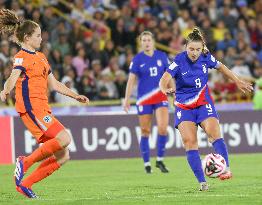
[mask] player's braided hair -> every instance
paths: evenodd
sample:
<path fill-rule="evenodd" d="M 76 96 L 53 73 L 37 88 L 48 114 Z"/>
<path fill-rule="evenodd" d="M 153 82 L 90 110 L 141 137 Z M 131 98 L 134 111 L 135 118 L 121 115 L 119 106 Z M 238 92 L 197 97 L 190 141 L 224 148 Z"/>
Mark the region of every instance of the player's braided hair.
<path fill-rule="evenodd" d="M 14 35 L 18 42 L 23 42 L 26 35 L 29 36 L 31 36 L 34 32 L 37 27 L 39 27 L 39 25 L 33 21 L 29 20 L 21 21 L 19 19 L 13 11 L 6 9 L 1 9 L 0 12 L 0 31 L 1 33 L 5 33 L 9 35 Z"/>
<path fill-rule="evenodd" d="M 201 41 L 203 44 L 203 53 L 206 54 L 210 51 L 208 49 L 207 47 L 203 36 L 201 32 L 198 28 L 194 28 L 192 32 L 187 36 L 186 41 L 186 46 L 189 42 L 196 41 Z"/>

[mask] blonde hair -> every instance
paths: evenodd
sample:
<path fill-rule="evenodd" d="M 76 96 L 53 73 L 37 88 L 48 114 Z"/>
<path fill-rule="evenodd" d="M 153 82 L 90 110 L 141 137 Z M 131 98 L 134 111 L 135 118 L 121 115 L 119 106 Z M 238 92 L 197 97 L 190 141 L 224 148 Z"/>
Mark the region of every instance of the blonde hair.
<path fill-rule="evenodd" d="M 148 31 L 143 31 L 139 36 L 139 40 L 141 40 L 143 36 L 148 35 L 152 37 L 153 40 L 154 38 L 154 36 L 152 32 Z"/>

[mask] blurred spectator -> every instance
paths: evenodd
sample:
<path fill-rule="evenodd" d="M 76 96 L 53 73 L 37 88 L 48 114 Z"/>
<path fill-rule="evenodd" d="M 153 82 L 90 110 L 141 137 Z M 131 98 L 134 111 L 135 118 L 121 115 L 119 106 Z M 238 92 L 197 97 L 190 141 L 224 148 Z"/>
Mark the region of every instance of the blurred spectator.
<path fill-rule="evenodd" d="M 228 47 L 227 52 L 226 50 L 226 55 L 224 60 L 226 65 L 230 68 L 232 68 L 234 65 L 235 60 L 238 56 L 237 53 L 236 48 L 232 47 Z"/>
<path fill-rule="evenodd" d="M 106 56 L 107 59 L 109 59 L 113 57 L 113 56 L 117 56 L 118 54 L 118 53 L 115 48 L 114 42 L 111 40 L 107 40 L 105 43 L 105 47 L 104 49 Z"/>
<path fill-rule="evenodd" d="M 72 98 L 61 94 L 57 92 L 55 95 L 55 99 L 57 103 L 66 104 L 78 104 L 80 103 L 76 100 Z M 71 77 L 67 76 L 64 76 L 61 81 L 66 87 L 70 88 L 73 92 L 78 93 L 74 86 L 73 87 L 73 82 Z"/>
<path fill-rule="evenodd" d="M 54 42 L 52 48 L 59 51 L 60 52 L 62 57 L 66 55 L 66 54 L 70 54 L 71 50 L 70 45 L 68 41 L 68 38 L 67 33 L 60 33 L 58 39 L 58 41 Z"/>
<path fill-rule="evenodd" d="M 5 40 L 1 42 L 0 47 L 0 60 L 2 60 L 5 65 L 9 60 L 10 59 L 9 54 L 9 47 L 10 49 L 8 41 Z"/>
<path fill-rule="evenodd" d="M 84 48 L 80 48 L 78 51 L 77 56 L 75 56 L 72 60 L 72 64 L 74 67 L 76 71 L 78 77 L 82 77 L 84 70 L 88 68 L 88 63 L 85 59 L 85 52 Z"/>
<path fill-rule="evenodd" d="M 90 49 L 88 49 L 88 51 L 87 55 L 90 62 L 92 62 L 94 60 L 99 60 L 103 67 L 105 67 L 107 65 L 108 61 L 105 51 L 100 50 L 100 46 L 99 41 L 94 41 L 92 44 L 92 48 Z"/>
<path fill-rule="evenodd" d="M 235 83 L 225 78 L 221 78 L 220 80 L 215 83 L 214 88 L 213 90 L 216 97 L 216 101 L 221 102 L 233 101 L 237 99 L 237 96 L 235 94 L 238 90 L 237 91 L 237 87 Z"/>
<path fill-rule="evenodd" d="M 115 83 L 111 80 L 111 75 L 110 77 L 109 73 L 101 73 L 101 76 L 97 83 L 97 87 L 99 95 L 99 99 L 104 100 L 113 99 L 117 99 L 119 97 Z"/>
<path fill-rule="evenodd" d="M 217 42 L 216 49 L 219 50 L 223 50 L 223 51 L 227 50 L 228 47 L 236 47 L 237 45 L 237 44 L 236 40 L 232 39 L 231 34 L 228 32 L 227 32 L 223 35 L 225 35 L 223 40 Z"/>
<path fill-rule="evenodd" d="M 242 58 L 238 57 L 235 60 L 235 65 L 233 66 L 231 70 L 238 76 L 243 79 L 252 80 L 252 78 L 253 78 L 249 68 L 247 64 L 246 66 Z"/>
<path fill-rule="evenodd" d="M 116 74 L 116 72 L 120 70 L 118 63 L 118 61 L 117 57 L 112 57 L 109 62 L 108 67 L 107 67 L 103 70 L 101 74 L 104 75 L 104 74 L 108 76 L 109 77 L 111 81 L 115 82 Z"/>
<path fill-rule="evenodd" d="M 116 23 L 116 27 L 111 29 L 112 33 L 112 40 L 114 41 L 116 49 L 118 50 L 116 51 L 122 52 L 124 51 L 124 47 L 126 43 L 125 41 L 126 33 L 124 26 L 124 22 L 123 18 L 119 18 Z"/>
<path fill-rule="evenodd" d="M 99 80 L 101 72 L 103 68 L 100 62 L 100 60 L 93 60 L 91 64 L 91 66 L 93 73 L 94 77 L 98 80 Z"/>
<path fill-rule="evenodd" d="M 248 44 L 250 43 L 250 38 L 246 23 L 247 22 L 243 19 L 239 19 L 238 21 L 237 28 L 235 30 L 234 34 L 235 38 L 239 41 L 243 41 Z"/>
<path fill-rule="evenodd" d="M 69 40 L 71 45 L 75 45 L 77 43 L 75 42 L 81 41 L 82 41 L 82 40 L 84 37 L 84 32 L 82 28 L 81 29 L 81 25 L 77 20 L 73 20 L 72 23 L 72 28 L 70 32 L 69 33 L 69 38 L 70 36 Z"/>
<path fill-rule="evenodd" d="M 49 60 L 49 64 L 50 63 L 53 70 L 57 70 L 60 76 L 59 80 L 60 79 L 61 79 L 63 74 L 62 61 L 63 59 L 59 50 L 53 50 L 51 53 Z"/>
<path fill-rule="evenodd" d="M 256 81 L 256 85 L 255 92 L 253 99 L 254 109 L 258 110 L 262 110 L 262 77 Z"/>
<path fill-rule="evenodd" d="M 87 96 L 90 100 L 97 100 L 97 95 L 98 95 L 95 81 L 94 77 L 90 71 L 87 71 L 82 77 L 79 84 L 79 90 L 78 88 L 79 94 Z"/>
<path fill-rule="evenodd" d="M 224 34 L 228 32 L 228 30 L 225 26 L 224 22 L 222 20 L 218 20 L 220 21 L 217 21 L 216 26 L 213 30 L 213 34 L 214 40 L 218 42 L 219 41 L 223 41 L 225 36 L 226 35 Z"/>
<path fill-rule="evenodd" d="M 255 77 L 258 78 L 262 77 L 262 64 L 257 60 L 255 60 L 253 66 L 254 67 L 253 72 Z"/>
<path fill-rule="evenodd" d="M 230 9 L 231 10 L 229 6 L 225 6 L 222 8 L 223 12 L 218 16 L 218 20 L 220 21 L 224 21 L 222 22 L 226 25 L 224 26 L 230 30 L 230 33 L 232 33 L 234 28 L 235 28 L 237 22 L 235 16 L 230 13 Z"/>
<path fill-rule="evenodd" d="M 116 73 L 115 78 L 115 82 L 118 93 L 119 98 L 121 98 L 121 99 L 125 97 L 125 93 L 127 81 L 127 77 L 124 71 L 120 70 L 119 69 Z"/>

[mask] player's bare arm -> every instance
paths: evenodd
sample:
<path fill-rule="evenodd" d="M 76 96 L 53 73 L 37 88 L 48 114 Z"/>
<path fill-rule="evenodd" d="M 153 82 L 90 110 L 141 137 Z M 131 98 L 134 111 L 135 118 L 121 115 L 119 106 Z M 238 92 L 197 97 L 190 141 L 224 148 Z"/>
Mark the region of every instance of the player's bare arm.
<path fill-rule="evenodd" d="M 2 90 L 0 96 L 1 94 L 1 100 L 4 102 L 9 94 L 13 89 L 14 88 L 18 78 L 19 78 L 20 75 L 22 71 L 18 69 L 13 69 L 11 74 L 9 78 L 7 80 L 4 85 L 4 89 Z"/>
<path fill-rule="evenodd" d="M 175 92 L 175 88 L 174 83 L 172 79 L 172 76 L 167 72 L 165 72 L 161 78 L 159 84 L 160 89 L 163 93 L 167 95 L 168 94 L 174 93 Z"/>
<path fill-rule="evenodd" d="M 55 79 L 54 75 L 51 72 L 48 76 L 48 84 L 50 89 L 58 92 L 62 94 L 70 97 L 73 98 L 82 103 L 88 103 L 89 101 L 89 100 L 86 96 L 82 95 L 79 95 L 74 92 L 70 89 L 68 88 L 62 83 Z"/>
<path fill-rule="evenodd" d="M 127 84 L 126 89 L 125 97 L 123 107 L 125 112 L 127 113 L 130 108 L 130 104 L 129 100 L 133 90 L 136 82 L 137 80 L 137 78 L 135 74 L 130 73 L 129 76 Z"/>
<path fill-rule="evenodd" d="M 247 92 L 251 92 L 253 89 L 252 84 L 249 82 L 247 82 L 243 80 L 238 78 L 235 74 L 224 65 L 221 63 L 218 69 L 221 73 L 229 79 L 236 83 L 237 86 L 244 94 L 247 90 Z"/>

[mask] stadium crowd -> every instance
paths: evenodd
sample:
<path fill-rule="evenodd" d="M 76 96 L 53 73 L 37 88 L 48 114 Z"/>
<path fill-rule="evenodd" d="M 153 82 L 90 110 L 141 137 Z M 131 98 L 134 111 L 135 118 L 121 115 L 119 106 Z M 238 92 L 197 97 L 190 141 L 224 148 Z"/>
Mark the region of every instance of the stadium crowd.
<path fill-rule="evenodd" d="M 156 41 L 178 52 L 182 51 L 184 47 L 184 38 L 197 26 L 203 31 L 208 48 L 215 54 L 217 59 L 225 64 L 241 77 L 253 82 L 262 77 L 262 0 L 191 0 L 97 0 L 81 0 L 61 1 L 57 0 L 41 1 L 9 1 L 0 0 L 0 7 L 12 9 L 21 18 L 31 19 L 41 25 L 42 31 L 42 44 L 41 51 L 47 56 L 52 68 L 53 74 L 62 82 L 79 93 L 87 96 L 92 100 L 120 99 L 124 97 L 129 65 L 138 48 L 136 38 L 143 30 L 148 30 L 154 33 Z M 1 90 L 12 69 L 12 60 L 15 53 L 20 49 L 8 36 L 3 36 L 0 42 L 0 83 Z M 210 86 L 216 101 L 223 102 L 241 100 L 243 96 L 237 97 L 236 87 L 233 83 L 227 82 L 215 72 L 210 73 Z M 50 102 L 71 103 L 75 101 L 55 93 L 50 93 Z M 169 53 L 170 58 L 174 58 L 174 54 Z M 61 11 L 61 16 L 55 11 Z M 67 17 L 69 21 L 62 17 Z"/>

